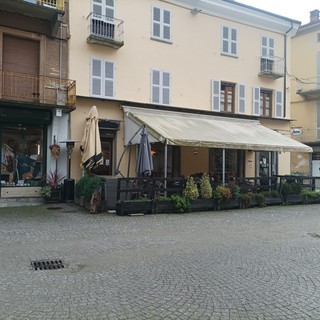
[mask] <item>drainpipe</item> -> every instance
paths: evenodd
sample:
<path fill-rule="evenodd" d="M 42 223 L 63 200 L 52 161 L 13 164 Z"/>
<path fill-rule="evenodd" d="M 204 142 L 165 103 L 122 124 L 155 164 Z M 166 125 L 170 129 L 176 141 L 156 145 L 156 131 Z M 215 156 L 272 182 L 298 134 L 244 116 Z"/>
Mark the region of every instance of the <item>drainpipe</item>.
<path fill-rule="evenodd" d="M 283 116 L 285 119 L 286 115 L 286 111 L 287 93 L 287 56 L 287 36 L 289 32 L 293 29 L 293 24 L 291 21 L 291 25 L 290 29 L 285 32 L 284 37 L 284 96 L 283 94 L 284 112 Z"/>

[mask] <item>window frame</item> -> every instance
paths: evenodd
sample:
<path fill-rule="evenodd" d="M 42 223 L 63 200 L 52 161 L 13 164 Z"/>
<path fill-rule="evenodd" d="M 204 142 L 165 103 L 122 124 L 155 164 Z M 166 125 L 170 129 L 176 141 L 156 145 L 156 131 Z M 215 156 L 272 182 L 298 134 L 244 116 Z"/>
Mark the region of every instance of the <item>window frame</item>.
<path fill-rule="evenodd" d="M 235 113 L 235 84 L 226 82 L 221 82 L 220 87 L 220 111 L 230 113 Z M 229 97 L 231 97 L 231 102 L 229 101 Z M 229 109 L 229 105 L 231 106 L 230 111 Z"/>
<path fill-rule="evenodd" d="M 151 15 L 151 39 L 160 41 L 168 43 L 172 43 L 172 14 L 170 10 L 158 7 L 159 6 L 152 6 Z M 155 14 L 154 14 L 156 9 L 160 11 L 159 13 L 160 17 L 159 16 L 159 21 L 155 20 Z M 155 34 L 155 24 L 159 26 L 159 36 Z M 165 28 L 168 28 L 169 32 L 169 38 L 165 38 Z M 169 13 L 169 22 L 168 24 L 165 20 L 165 13 Z"/>
<path fill-rule="evenodd" d="M 114 62 L 108 60 L 97 58 L 91 58 L 90 65 L 90 96 L 92 97 L 107 98 L 114 98 L 115 96 L 115 66 Z M 100 76 L 92 74 L 94 73 L 93 65 L 95 61 L 100 62 Z M 100 94 L 98 94 L 94 93 L 94 87 L 93 82 L 95 79 L 100 81 Z M 106 65 L 107 63 L 112 64 L 112 78 L 106 76 Z M 107 81 L 111 83 L 112 83 L 112 95 L 106 95 L 106 89 L 105 91 Z"/>
<path fill-rule="evenodd" d="M 238 55 L 238 30 L 232 27 L 231 27 L 224 25 L 223 24 L 221 31 L 221 54 L 230 56 L 235 57 L 239 56 Z M 224 31 L 227 30 L 227 37 L 225 37 Z M 231 52 L 233 51 L 233 44 L 235 47 L 235 53 Z M 225 44 L 227 45 L 227 49 L 226 51 L 224 50 Z M 235 39 L 233 39 L 233 31 L 235 35 Z"/>
<path fill-rule="evenodd" d="M 152 69 L 151 72 L 151 103 L 155 104 L 164 105 L 170 105 L 171 97 L 171 73 L 167 71 L 164 71 L 156 69 Z M 154 81 L 155 77 L 155 73 L 159 73 L 159 83 L 155 83 Z M 154 92 L 155 94 L 155 89 L 157 89 L 159 95 L 158 99 L 155 99 Z M 165 102 L 165 91 L 167 91 L 167 99 Z M 165 80 L 168 80 L 168 85 L 165 84 Z M 168 79 L 164 79 L 164 76 L 168 77 L 166 78 Z"/>
<path fill-rule="evenodd" d="M 260 89 L 260 116 L 265 117 L 272 118 L 274 106 L 273 105 L 273 91 L 271 90 L 264 89 Z M 269 102 L 269 107 L 268 105 Z"/>

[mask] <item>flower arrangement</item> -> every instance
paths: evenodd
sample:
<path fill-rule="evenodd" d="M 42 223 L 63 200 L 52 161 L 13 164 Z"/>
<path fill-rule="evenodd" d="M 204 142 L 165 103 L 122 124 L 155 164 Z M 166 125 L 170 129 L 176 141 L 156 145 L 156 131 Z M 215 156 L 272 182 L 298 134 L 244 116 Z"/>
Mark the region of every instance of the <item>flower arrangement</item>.
<path fill-rule="evenodd" d="M 51 151 L 51 155 L 54 159 L 58 159 L 60 155 L 60 149 L 61 149 L 59 145 L 55 143 L 53 145 L 52 143 L 49 147 L 50 151 Z"/>

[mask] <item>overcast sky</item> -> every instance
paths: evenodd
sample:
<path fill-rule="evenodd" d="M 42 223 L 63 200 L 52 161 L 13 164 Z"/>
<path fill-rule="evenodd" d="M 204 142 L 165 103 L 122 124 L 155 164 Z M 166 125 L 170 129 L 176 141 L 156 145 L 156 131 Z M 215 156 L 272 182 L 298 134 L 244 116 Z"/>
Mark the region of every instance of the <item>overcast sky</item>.
<path fill-rule="evenodd" d="M 304 24 L 309 22 L 310 11 L 316 9 L 320 9 L 320 0 L 238 0 L 236 1 L 245 4 L 274 13 L 293 19 L 300 21 Z"/>

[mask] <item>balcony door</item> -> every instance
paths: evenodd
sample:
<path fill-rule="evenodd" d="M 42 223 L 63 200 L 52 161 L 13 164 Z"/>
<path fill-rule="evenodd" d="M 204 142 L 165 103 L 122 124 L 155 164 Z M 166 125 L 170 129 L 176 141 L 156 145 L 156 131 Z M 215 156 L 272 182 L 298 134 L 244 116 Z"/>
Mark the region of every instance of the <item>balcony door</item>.
<path fill-rule="evenodd" d="M 115 28 L 114 19 L 114 0 L 93 0 L 92 5 L 92 11 L 93 13 L 91 21 L 91 32 L 96 36 L 105 38 L 114 39 L 114 32 Z"/>
<path fill-rule="evenodd" d="M 29 39 L 4 34 L 3 39 L 3 64 L 2 68 L 4 73 L 2 87 L 2 98 L 5 99 L 17 101 L 24 101 L 31 102 L 39 100 L 40 96 L 39 83 L 39 72 L 40 50 L 40 42 Z"/>

